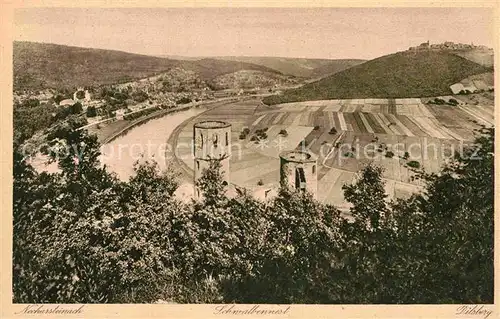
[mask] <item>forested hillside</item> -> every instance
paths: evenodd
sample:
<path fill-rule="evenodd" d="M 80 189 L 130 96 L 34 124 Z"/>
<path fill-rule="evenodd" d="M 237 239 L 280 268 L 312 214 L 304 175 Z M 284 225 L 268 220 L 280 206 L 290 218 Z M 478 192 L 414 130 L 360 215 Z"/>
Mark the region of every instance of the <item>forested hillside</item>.
<path fill-rule="evenodd" d="M 447 95 L 451 93 L 449 86 L 471 75 L 492 71 L 491 68 L 485 67 L 453 54 L 445 52 L 423 51 L 414 52 L 406 51 L 384 56 L 353 67 L 296 89 L 287 90 L 281 95 L 268 97 L 263 101 L 267 104 L 275 104 L 311 100 L 334 99 L 375 98 L 392 98 L 421 97 Z"/>

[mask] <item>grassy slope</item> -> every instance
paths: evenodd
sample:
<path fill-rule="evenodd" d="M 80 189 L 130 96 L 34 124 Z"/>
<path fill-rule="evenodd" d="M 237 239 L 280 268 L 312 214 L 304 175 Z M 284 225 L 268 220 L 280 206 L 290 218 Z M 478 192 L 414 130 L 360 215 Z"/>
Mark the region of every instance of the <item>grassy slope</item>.
<path fill-rule="evenodd" d="M 485 84 L 494 86 L 494 73 L 492 72 L 487 72 L 485 73 L 477 74 L 467 77 L 468 80 L 481 80 L 485 82 Z"/>
<path fill-rule="evenodd" d="M 265 99 L 264 103 L 271 104 L 299 101 L 340 98 L 413 97 L 436 96 L 450 93 L 449 86 L 471 75 L 490 71 L 490 69 L 453 54 L 442 52 L 400 52 L 378 58 L 353 67 L 297 89 L 288 90 L 279 96 L 272 96 Z"/>
<path fill-rule="evenodd" d="M 494 56 L 492 51 L 488 51 L 476 49 L 472 49 L 474 50 L 462 50 L 452 51 L 450 52 L 455 54 L 471 61 L 488 67 L 493 66 L 494 62 Z"/>
<path fill-rule="evenodd" d="M 204 59 L 197 61 L 183 61 L 129 53 L 118 51 L 76 47 L 52 44 L 28 42 L 14 42 L 14 89 L 68 88 L 72 89 L 78 86 L 110 84 L 124 82 L 146 77 L 169 70 L 174 67 L 180 67 L 197 72 L 202 80 L 208 80 L 225 73 L 235 72 L 243 69 L 256 70 L 265 72 L 280 73 L 263 66 L 240 62 L 209 59 Z"/>

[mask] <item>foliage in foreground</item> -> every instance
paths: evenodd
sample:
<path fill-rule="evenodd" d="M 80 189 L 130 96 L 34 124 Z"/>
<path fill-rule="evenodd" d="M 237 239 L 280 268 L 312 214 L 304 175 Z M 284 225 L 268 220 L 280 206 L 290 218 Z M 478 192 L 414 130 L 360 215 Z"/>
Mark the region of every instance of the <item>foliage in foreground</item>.
<path fill-rule="evenodd" d="M 80 147 L 71 149 L 71 155 L 58 163 L 62 171 L 56 174 L 36 173 L 16 151 L 14 155 L 14 214 L 13 281 L 14 302 L 23 303 L 59 302 L 100 303 L 153 302 L 160 299 L 184 303 L 439 303 L 492 303 L 493 296 L 493 129 L 488 129 L 477 139 L 477 146 L 436 174 L 423 174 L 427 184 L 425 191 L 408 199 L 389 202 L 385 193 L 380 168 L 367 165 L 356 184 L 344 187 L 345 197 L 352 205 L 350 212 L 353 220 L 348 222 L 335 207 L 319 203 L 309 195 L 282 188 L 275 199 L 264 203 L 253 198 L 244 192 L 235 198 L 225 196 L 226 186 L 220 179 L 220 168 L 215 161 L 197 185 L 204 190 L 204 198 L 198 202 L 182 203 L 173 197 L 178 183 L 173 171 L 161 172 L 154 163 L 137 164 L 135 176 L 123 183 L 99 164 L 97 139 L 83 131 L 67 131 L 62 141 Z"/>

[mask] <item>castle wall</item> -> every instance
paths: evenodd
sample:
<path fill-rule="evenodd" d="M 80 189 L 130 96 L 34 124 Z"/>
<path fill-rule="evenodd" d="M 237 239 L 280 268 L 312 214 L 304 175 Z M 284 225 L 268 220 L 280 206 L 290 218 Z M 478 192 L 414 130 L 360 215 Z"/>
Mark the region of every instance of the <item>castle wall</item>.
<path fill-rule="evenodd" d="M 304 160 L 290 158 L 287 154 L 280 156 L 280 182 L 285 184 L 292 189 L 303 189 L 312 194 L 313 198 L 317 198 L 317 186 L 318 182 L 317 177 L 317 172 L 318 168 L 316 159 L 311 154 L 311 158 Z"/>
<path fill-rule="evenodd" d="M 229 185 L 230 177 L 230 168 L 229 164 L 231 147 L 231 125 L 225 122 L 213 121 L 208 121 L 204 122 L 196 123 L 193 128 L 193 133 L 194 147 L 193 151 L 194 155 L 194 184 L 202 175 L 204 169 L 208 169 L 210 164 L 210 159 L 216 159 L 220 161 L 221 165 L 221 171 L 224 179 Z M 195 197 L 198 198 L 202 195 L 195 185 Z"/>

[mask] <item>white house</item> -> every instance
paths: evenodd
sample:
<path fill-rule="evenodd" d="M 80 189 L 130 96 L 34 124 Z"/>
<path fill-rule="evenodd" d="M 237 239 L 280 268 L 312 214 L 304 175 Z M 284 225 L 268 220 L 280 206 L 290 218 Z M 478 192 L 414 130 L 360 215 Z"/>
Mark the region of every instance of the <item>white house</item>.
<path fill-rule="evenodd" d="M 465 87 L 464 86 L 462 83 L 456 83 L 452 85 L 451 84 L 450 88 L 454 95 L 455 94 L 459 94 L 461 90 L 462 91 L 465 91 Z"/>
<path fill-rule="evenodd" d="M 60 101 L 59 105 L 62 106 L 70 106 L 75 104 L 76 102 L 75 100 L 71 99 L 66 99 L 61 101 Z"/>
<path fill-rule="evenodd" d="M 126 109 L 119 109 L 115 111 L 115 116 L 117 120 L 122 120 L 124 119 L 124 115 L 126 111 Z"/>

